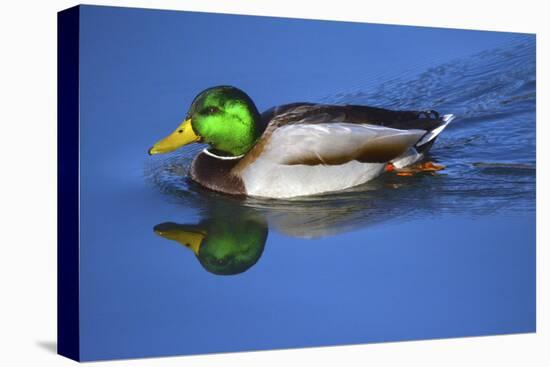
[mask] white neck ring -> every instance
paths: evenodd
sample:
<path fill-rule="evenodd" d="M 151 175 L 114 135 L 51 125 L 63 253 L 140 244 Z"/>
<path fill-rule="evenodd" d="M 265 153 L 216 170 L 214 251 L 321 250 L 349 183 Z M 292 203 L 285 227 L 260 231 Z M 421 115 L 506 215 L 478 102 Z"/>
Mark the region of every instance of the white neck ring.
<path fill-rule="evenodd" d="M 242 158 L 244 155 L 244 154 L 237 156 L 220 156 L 216 154 L 213 153 L 206 148 L 204 148 L 202 152 L 214 158 L 222 160 L 234 160 Z"/>

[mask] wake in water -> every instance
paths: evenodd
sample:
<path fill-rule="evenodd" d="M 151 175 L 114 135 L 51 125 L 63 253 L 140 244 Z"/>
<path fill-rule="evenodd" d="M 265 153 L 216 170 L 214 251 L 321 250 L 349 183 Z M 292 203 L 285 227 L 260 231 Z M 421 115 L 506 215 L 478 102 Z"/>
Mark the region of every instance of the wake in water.
<path fill-rule="evenodd" d="M 270 200 L 251 198 L 236 198 L 208 191 L 188 179 L 187 172 L 193 158 L 202 147 L 182 151 L 150 162 L 145 171 L 146 178 L 170 197 L 203 213 L 220 204 L 239 207 L 247 207 L 268 218 L 271 225 L 290 235 L 305 237 L 316 237 L 398 218 L 405 219 L 413 215 L 426 215 L 454 212 L 477 214 L 502 213 L 515 214 L 535 209 L 535 117 L 536 99 L 535 40 L 527 37 L 508 46 L 483 52 L 469 57 L 431 67 L 413 76 L 383 81 L 376 88 L 359 89 L 323 98 L 316 102 L 339 104 L 362 104 L 395 109 L 434 109 L 444 113 L 453 113 L 458 117 L 438 140 L 428 158 L 448 167 L 439 173 L 403 177 L 387 174 L 373 181 L 346 191 L 321 196 L 286 200 Z"/>

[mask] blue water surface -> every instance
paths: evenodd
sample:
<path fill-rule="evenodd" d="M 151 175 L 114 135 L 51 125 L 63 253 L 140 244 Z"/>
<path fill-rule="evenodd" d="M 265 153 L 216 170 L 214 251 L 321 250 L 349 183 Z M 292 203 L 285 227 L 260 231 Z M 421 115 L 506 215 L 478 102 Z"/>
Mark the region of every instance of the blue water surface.
<path fill-rule="evenodd" d="M 87 360 L 220 352 L 512 333 L 535 331 L 535 35 L 148 10 L 82 6 L 80 32 L 80 156 L 81 166 L 80 267 L 81 357 Z M 285 201 L 233 198 L 207 191 L 189 180 L 186 173 L 193 157 L 202 147 L 188 147 L 166 156 L 148 157 L 147 148 L 178 126 L 194 96 L 204 88 L 227 83 L 247 91 L 261 110 L 288 102 L 358 103 L 397 109 L 433 109 L 458 116 L 433 146 L 429 159 L 447 167 L 441 172 L 404 177 L 388 174 L 362 186 L 336 194 Z M 153 227 L 166 222 L 237 229 L 247 217 L 268 233 L 259 260 L 237 275 L 217 275 L 209 272 L 189 249 L 154 233 Z"/>

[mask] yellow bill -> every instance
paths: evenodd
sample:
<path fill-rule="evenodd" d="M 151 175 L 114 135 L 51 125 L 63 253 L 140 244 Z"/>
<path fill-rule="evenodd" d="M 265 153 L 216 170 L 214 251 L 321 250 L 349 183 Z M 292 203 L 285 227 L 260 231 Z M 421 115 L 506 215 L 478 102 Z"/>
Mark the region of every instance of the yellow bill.
<path fill-rule="evenodd" d="M 175 131 L 168 136 L 163 139 L 159 141 L 152 147 L 148 150 L 149 155 L 168 153 L 188 144 L 199 141 L 200 137 L 196 135 L 192 128 L 191 119 L 186 119 Z"/>
<path fill-rule="evenodd" d="M 156 234 L 164 238 L 175 241 L 186 247 L 190 249 L 198 256 L 201 245 L 203 241 L 206 236 L 206 232 L 195 229 L 192 229 L 187 226 L 173 223 L 163 223 L 155 226 L 154 230 Z"/>

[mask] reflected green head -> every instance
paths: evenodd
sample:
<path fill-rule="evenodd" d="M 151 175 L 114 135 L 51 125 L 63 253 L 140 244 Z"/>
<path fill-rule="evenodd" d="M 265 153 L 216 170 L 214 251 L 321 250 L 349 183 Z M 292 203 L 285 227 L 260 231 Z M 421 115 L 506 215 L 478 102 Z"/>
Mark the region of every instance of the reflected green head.
<path fill-rule="evenodd" d="M 209 272 L 220 275 L 230 275 L 242 273 L 254 265 L 262 255 L 268 232 L 267 224 L 263 218 L 245 215 L 242 216 L 238 213 L 231 217 L 223 216 L 206 219 L 197 225 L 180 224 L 171 222 L 162 223 L 155 226 L 153 231 L 164 238 L 175 241 L 192 250 L 203 267 Z"/>
<path fill-rule="evenodd" d="M 207 234 L 201 246 L 197 257 L 204 268 L 209 272 L 220 275 L 230 275 L 242 273 L 254 265 L 259 259 L 263 252 L 268 232 L 266 222 L 263 223 L 253 218 L 244 218 L 239 221 L 219 221 L 212 225 L 208 226 Z"/>

